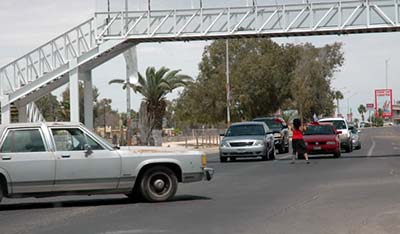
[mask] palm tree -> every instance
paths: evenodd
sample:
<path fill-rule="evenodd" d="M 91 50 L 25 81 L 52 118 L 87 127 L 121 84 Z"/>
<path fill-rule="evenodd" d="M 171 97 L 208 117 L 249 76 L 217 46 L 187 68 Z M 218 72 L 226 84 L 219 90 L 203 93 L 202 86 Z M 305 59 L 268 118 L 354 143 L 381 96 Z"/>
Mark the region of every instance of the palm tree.
<path fill-rule="evenodd" d="M 126 87 L 131 87 L 132 83 L 130 83 L 130 80 L 128 76 L 126 80 L 118 79 L 116 79 L 109 81 L 109 84 L 113 84 L 114 83 L 119 84 L 123 84 L 122 88 L 123 88 L 124 91 L 126 89 L 127 110 L 127 137 L 126 141 L 128 145 L 131 145 L 131 110 L 130 93 L 130 89 Z"/>
<path fill-rule="evenodd" d="M 342 93 L 338 90 L 336 92 L 335 90 L 334 97 L 337 102 L 337 112 L 338 116 L 340 114 L 339 101 L 340 99 L 341 101 L 344 97 Z"/>
<path fill-rule="evenodd" d="M 362 121 L 364 121 L 364 113 L 368 112 L 367 111 L 365 106 L 361 104 L 360 105 L 357 110 L 358 110 L 358 111 L 361 115 Z"/>
<path fill-rule="evenodd" d="M 171 70 L 165 67 L 161 67 L 158 71 L 153 67 L 147 67 L 144 78 L 139 72 L 138 77 L 138 84 L 130 84 L 130 86 L 136 93 L 140 93 L 143 97 L 140 109 L 140 122 L 146 126 L 145 132 L 141 130 L 141 138 L 143 144 L 147 145 L 149 141 L 153 129 L 162 129 L 162 122 L 166 108 L 166 95 L 172 92 L 174 89 L 185 86 L 193 79 L 186 75 L 178 74 L 181 70 Z"/>

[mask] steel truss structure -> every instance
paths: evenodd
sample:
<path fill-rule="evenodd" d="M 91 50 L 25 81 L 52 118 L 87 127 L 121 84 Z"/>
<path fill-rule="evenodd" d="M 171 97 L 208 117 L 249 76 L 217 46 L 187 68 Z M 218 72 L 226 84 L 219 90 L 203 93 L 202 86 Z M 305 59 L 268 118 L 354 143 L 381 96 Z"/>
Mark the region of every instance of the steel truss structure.
<path fill-rule="evenodd" d="M 110 12 L 95 12 L 95 20 L 100 29 L 97 35 L 99 41 L 114 39 L 133 39 L 141 42 L 167 40 L 198 40 L 222 38 L 263 36 L 270 37 L 304 36 L 317 35 L 397 31 L 400 27 L 399 18 L 399 0 L 372 0 L 356 1 L 347 1 L 323 2 L 318 3 L 296 4 L 261 6 L 196 9 L 180 9 L 153 11 L 132 11 Z"/>
<path fill-rule="evenodd" d="M 110 12 L 96 12 L 93 17 L 36 49 L 0 68 L 0 92 L 3 124 L 9 122 L 9 112 L 11 103 L 15 104 L 26 117 L 22 117 L 19 121 L 36 121 L 42 119 L 33 102 L 42 96 L 66 83 L 70 82 L 71 94 L 71 119 L 79 122 L 79 112 L 77 84 L 78 80 L 84 80 L 88 87 L 91 88 L 91 70 L 95 67 L 124 52 L 139 43 L 148 42 L 203 40 L 226 38 L 255 37 L 279 37 L 320 35 L 398 31 L 400 27 L 399 16 L 399 0 L 370 0 L 356 1 L 352 0 L 328 2 L 261 6 L 214 8 L 156 10 L 152 11 L 137 11 L 125 10 Z M 90 95 L 84 98 L 90 109 Z M 92 119 L 89 112 L 85 113 L 85 119 Z"/>

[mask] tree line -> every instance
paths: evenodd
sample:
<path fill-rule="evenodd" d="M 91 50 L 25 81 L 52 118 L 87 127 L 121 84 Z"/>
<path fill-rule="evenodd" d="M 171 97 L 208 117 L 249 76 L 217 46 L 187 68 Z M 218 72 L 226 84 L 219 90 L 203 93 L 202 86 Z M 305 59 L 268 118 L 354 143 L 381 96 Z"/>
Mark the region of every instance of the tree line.
<path fill-rule="evenodd" d="M 231 96 L 230 101 L 232 121 L 250 120 L 256 117 L 272 115 L 278 111 L 289 110 L 296 110 L 301 119 L 311 120 L 314 113 L 321 116 L 333 116 L 335 108 L 335 91 L 330 87 L 334 72 L 338 71 L 345 61 L 340 42 L 318 47 L 308 43 L 298 45 L 290 44 L 279 44 L 269 39 L 261 38 L 253 39 L 239 39 L 229 40 L 229 53 Z M 217 125 L 226 122 L 226 49 L 224 40 L 217 40 L 205 48 L 199 67 L 200 72 L 196 80 L 186 86 L 174 103 L 175 122 L 181 127 L 205 125 Z"/>

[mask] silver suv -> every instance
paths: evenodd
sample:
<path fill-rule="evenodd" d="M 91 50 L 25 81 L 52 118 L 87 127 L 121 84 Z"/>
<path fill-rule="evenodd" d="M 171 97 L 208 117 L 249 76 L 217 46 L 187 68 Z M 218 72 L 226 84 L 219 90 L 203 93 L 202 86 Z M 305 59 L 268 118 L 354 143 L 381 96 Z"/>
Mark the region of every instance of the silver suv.
<path fill-rule="evenodd" d="M 233 161 L 238 157 L 260 157 L 264 160 L 271 160 L 275 159 L 275 149 L 273 131 L 269 129 L 267 125 L 263 122 L 243 122 L 239 123 L 235 123 L 230 126 L 224 135 L 219 148 L 220 154 L 220 162 L 226 162 L 228 158 Z"/>
<path fill-rule="evenodd" d="M 330 123 L 332 123 L 335 127 L 337 131 L 341 131 L 341 133 L 339 136 L 340 141 L 342 150 L 343 149 L 345 149 L 346 152 L 352 152 L 353 148 L 351 132 L 349 129 L 349 126 L 346 120 L 342 118 L 323 118 L 325 119 L 321 119 L 317 122 Z"/>

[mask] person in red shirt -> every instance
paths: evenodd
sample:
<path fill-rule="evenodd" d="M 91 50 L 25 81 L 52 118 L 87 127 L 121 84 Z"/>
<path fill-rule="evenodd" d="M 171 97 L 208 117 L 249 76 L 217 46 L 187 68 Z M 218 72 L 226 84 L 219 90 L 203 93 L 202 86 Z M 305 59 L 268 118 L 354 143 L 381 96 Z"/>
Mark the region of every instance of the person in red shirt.
<path fill-rule="evenodd" d="M 293 128 L 292 145 L 293 152 L 292 157 L 292 165 L 295 161 L 296 155 L 297 153 L 297 157 L 300 154 L 304 154 L 307 164 L 309 164 L 308 157 L 306 150 L 306 145 L 303 139 L 303 134 L 300 128 L 301 126 L 301 120 L 299 119 L 295 119 L 293 120 L 293 124 L 294 130 Z"/>

